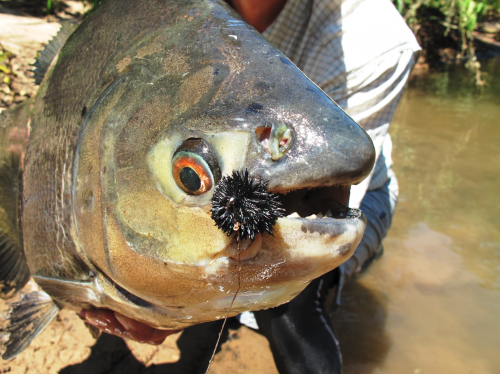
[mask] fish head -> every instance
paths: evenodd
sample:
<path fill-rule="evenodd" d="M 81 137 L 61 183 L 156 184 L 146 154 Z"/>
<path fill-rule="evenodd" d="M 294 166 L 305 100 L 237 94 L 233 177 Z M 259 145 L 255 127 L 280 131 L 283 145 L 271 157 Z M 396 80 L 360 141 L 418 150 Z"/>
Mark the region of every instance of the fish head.
<path fill-rule="evenodd" d="M 116 56 L 109 68 L 110 83 L 85 115 L 76 152 L 72 190 L 75 239 L 79 253 L 95 274 L 93 306 L 107 307 L 160 328 L 177 328 L 224 317 L 234 295 L 238 291 L 231 314 L 277 306 L 292 299 L 312 280 L 337 267 L 351 256 L 362 237 L 366 221 L 361 211 L 347 208 L 350 186 L 363 180 L 372 169 L 375 155 L 371 139 L 352 119 L 290 61 L 226 6 L 217 2 L 201 2 L 170 26 L 160 29 Z M 214 190 L 223 177 L 245 169 L 252 177 L 268 183 L 268 192 L 277 194 L 287 214 L 275 222 L 273 235 L 259 234 L 252 240 L 237 241 L 237 233 L 228 236 L 216 226 L 211 216 L 211 201 Z"/>

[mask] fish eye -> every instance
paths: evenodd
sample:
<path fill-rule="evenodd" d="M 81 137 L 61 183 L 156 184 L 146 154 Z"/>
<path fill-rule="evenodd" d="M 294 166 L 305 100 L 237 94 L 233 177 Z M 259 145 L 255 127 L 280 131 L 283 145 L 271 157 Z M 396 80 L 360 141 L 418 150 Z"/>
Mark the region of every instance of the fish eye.
<path fill-rule="evenodd" d="M 188 194 L 198 195 L 206 192 L 211 189 L 214 183 L 213 180 L 213 176 L 211 171 L 204 159 L 195 153 L 183 151 L 176 154 L 173 160 L 173 176 L 178 186 Z"/>
<path fill-rule="evenodd" d="M 185 192 L 191 195 L 201 195 L 211 190 L 214 185 L 218 183 L 221 177 L 221 173 L 220 168 L 214 153 L 206 142 L 201 139 L 189 138 L 175 151 L 172 161 L 172 169 L 173 177 L 177 185 Z"/>

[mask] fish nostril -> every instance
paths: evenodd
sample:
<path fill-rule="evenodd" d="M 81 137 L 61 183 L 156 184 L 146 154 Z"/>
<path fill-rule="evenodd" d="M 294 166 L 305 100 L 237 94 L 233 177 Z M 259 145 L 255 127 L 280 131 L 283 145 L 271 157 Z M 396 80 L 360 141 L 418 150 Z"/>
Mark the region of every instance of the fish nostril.
<path fill-rule="evenodd" d="M 284 123 L 273 123 L 272 127 L 260 127 L 255 130 L 257 136 L 262 145 L 263 148 L 266 153 L 270 154 L 273 161 L 277 161 L 282 158 L 291 147 L 293 143 L 293 133 L 291 128 Z"/>
<path fill-rule="evenodd" d="M 277 161 L 282 158 L 291 147 L 293 142 L 293 136 L 292 129 L 284 123 L 280 122 L 281 123 L 275 123 L 272 125 L 269 144 L 269 148 L 272 160 Z"/>
<path fill-rule="evenodd" d="M 269 147 L 269 143 L 271 132 L 271 128 L 269 127 L 260 127 L 255 130 L 258 140 L 260 141 L 265 152 L 269 154 L 270 152 Z"/>

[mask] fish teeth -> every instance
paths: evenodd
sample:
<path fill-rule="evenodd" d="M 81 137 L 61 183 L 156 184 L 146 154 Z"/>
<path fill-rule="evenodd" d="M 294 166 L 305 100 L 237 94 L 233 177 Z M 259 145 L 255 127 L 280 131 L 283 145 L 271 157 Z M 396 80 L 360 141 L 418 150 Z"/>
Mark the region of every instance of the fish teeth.
<path fill-rule="evenodd" d="M 317 214 L 317 218 L 321 218 L 319 219 L 323 218 L 323 214 L 320 212 Z"/>
<path fill-rule="evenodd" d="M 332 214 L 330 210 L 329 210 L 325 213 L 325 217 L 326 216 L 331 218 L 332 216 Z"/>
<path fill-rule="evenodd" d="M 287 218 L 300 218 L 300 215 L 296 212 L 293 213 L 287 216 Z"/>
<path fill-rule="evenodd" d="M 313 214 L 305 218 L 308 219 L 314 219 L 318 218 L 317 215 Z"/>

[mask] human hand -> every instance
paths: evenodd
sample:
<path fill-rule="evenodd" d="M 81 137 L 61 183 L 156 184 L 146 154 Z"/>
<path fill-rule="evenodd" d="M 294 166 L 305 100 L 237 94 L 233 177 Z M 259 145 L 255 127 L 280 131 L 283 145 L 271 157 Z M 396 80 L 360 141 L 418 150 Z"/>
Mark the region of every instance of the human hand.
<path fill-rule="evenodd" d="M 161 345 L 167 336 L 177 333 L 182 330 L 162 330 L 154 328 L 144 323 L 129 318 L 117 312 L 106 309 L 94 309 L 88 310 L 82 309 L 79 314 L 80 318 L 89 324 L 109 334 L 115 335 L 123 338 L 127 338 L 141 343 L 145 343 L 153 345 Z"/>

